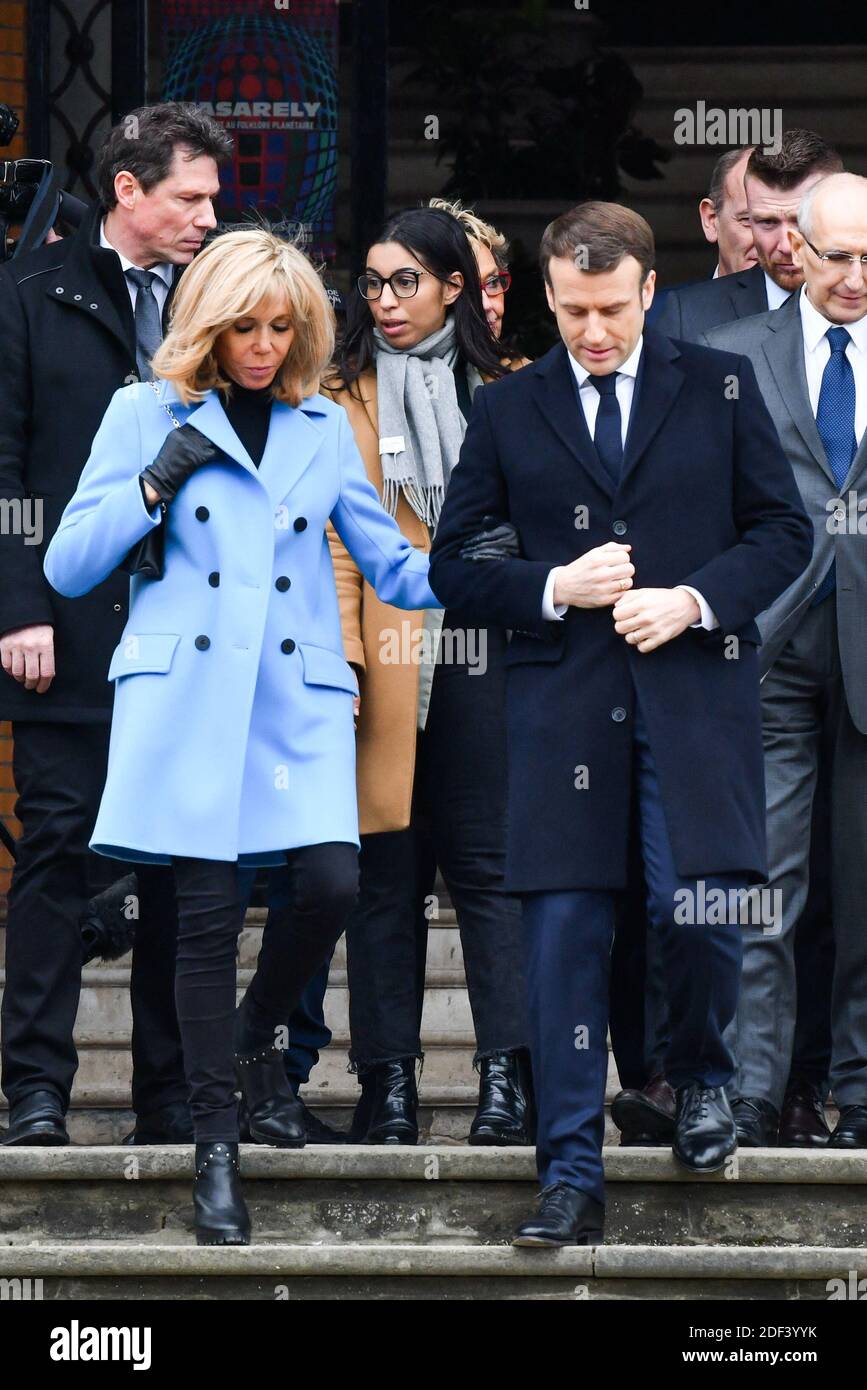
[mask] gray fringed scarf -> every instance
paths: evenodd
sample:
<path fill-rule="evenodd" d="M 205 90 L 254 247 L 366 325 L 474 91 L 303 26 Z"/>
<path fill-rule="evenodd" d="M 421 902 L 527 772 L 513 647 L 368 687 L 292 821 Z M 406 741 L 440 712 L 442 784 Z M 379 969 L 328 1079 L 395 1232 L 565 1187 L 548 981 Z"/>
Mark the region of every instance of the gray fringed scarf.
<path fill-rule="evenodd" d="M 453 370 L 458 354 L 454 321 L 449 315 L 444 326 L 408 350 L 395 347 L 375 328 L 379 440 L 384 482 L 383 506 L 394 517 L 401 488 L 414 512 L 435 532 L 449 478 L 458 458 L 466 426 L 457 401 Z M 470 366 L 467 374 L 471 394 L 481 382 L 481 376 Z"/>

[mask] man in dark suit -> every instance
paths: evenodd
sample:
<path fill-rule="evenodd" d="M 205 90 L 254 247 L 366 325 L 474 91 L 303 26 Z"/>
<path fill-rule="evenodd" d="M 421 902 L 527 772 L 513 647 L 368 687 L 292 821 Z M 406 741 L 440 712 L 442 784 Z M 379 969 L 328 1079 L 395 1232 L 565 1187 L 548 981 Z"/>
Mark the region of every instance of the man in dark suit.
<path fill-rule="evenodd" d="M 636 808 L 650 924 L 660 937 L 669 986 L 672 1037 L 665 1072 L 678 1097 L 673 1152 L 692 1171 L 722 1168 L 737 1144 L 725 1088 L 734 1064 L 722 1036 L 736 1009 L 741 959 L 740 894 L 765 874 L 764 797 L 755 616 L 796 578 L 810 558 L 811 529 L 748 361 L 644 333 L 644 314 L 653 297 L 653 235 L 644 218 L 613 203 L 587 203 L 558 218 L 543 235 L 539 257 L 563 342 L 535 364 L 480 392 L 452 478 L 432 551 L 431 583 L 442 601 L 514 632 L 506 656 L 510 792 L 506 887 L 522 897 L 534 1076 L 539 1108 L 537 1160 L 542 1190 L 539 1213 L 521 1225 L 514 1240 L 523 1245 L 585 1244 L 602 1239 L 604 1190 L 601 1154 L 607 1057 L 609 963 L 617 897 L 626 886 L 630 819 Z M 511 522 L 521 539 L 522 557 L 479 564 L 459 554 L 488 514 Z"/>
<path fill-rule="evenodd" d="M 843 169 L 841 157 L 816 133 L 800 129 L 784 131 L 779 153 L 767 154 L 757 147 L 747 161 L 744 184 L 758 263 L 750 268 L 670 291 L 653 327 L 673 338 L 696 342 L 702 332 L 721 324 L 778 308 L 802 282 L 802 274 L 792 261 L 788 233 L 797 226 L 797 209 L 803 196 L 820 178 Z"/>
<path fill-rule="evenodd" d="M 717 262 L 711 280 L 746 270 L 757 263 L 744 184 L 744 172 L 753 147 L 729 150 L 719 157 L 713 168 L 707 194 L 699 202 L 699 215 L 704 236 L 708 243 L 717 247 Z M 646 316 L 647 327 L 656 327 L 669 296 L 690 287 L 688 283 L 656 289 L 653 303 Z"/>
<path fill-rule="evenodd" d="M 750 358 L 815 531 L 814 552 L 809 570 L 761 616 L 761 663 L 771 892 L 779 892 L 782 907 L 779 931 L 745 931 L 743 989 L 732 1042 L 738 1065 L 734 1109 L 746 1143 L 773 1144 L 793 1046 L 796 992 L 793 939 L 810 881 L 810 819 L 821 765 L 827 759 L 830 788 L 830 894 L 835 946 L 830 1083 L 841 1116 L 828 1144 L 841 1148 L 867 1148 L 867 936 L 863 927 L 867 886 L 867 528 L 862 497 L 867 479 L 867 179 L 837 173 L 817 184 L 800 205 L 798 231 L 791 236 L 791 255 L 805 277 L 803 289 L 778 311 L 721 327 L 706 335 L 709 344 Z"/>
<path fill-rule="evenodd" d="M 66 601 L 52 591 L 43 574 L 42 557 L 76 485 L 110 398 L 126 382 L 148 375 L 175 281 L 215 224 L 212 202 L 219 189 L 217 161 L 228 157 L 233 144 L 221 127 L 195 109 L 171 103 L 134 112 L 112 130 L 98 160 L 100 203 L 88 213 L 76 234 L 15 259 L 0 270 L 0 306 L 4 351 L 0 385 L 0 499 L 41 521 L 29 537 L 11 527 L 0 536 L 0 718 L 13 720 L 13 770 L 22 830 L 8 904 L 5 987 L 2 1012 L 2 1085 L 12 1110 L 6 1144 L 68 1143 L 65 1117 L 77 1061 L 72 1033 L 79 1002 L 82 956 L 78 919 L 89 895 L 87 847 L 105 777 L 112 694 L 106 671 L 126 621 L 129 580 L 119 572 L 82 599 Z M 164 870 L 139 872 L 139 919 L 132 971 L 134 1101 L 139 1141 L 188 1142 L 192 1136 L 174 1001 L 175 911 L 170 876 Z"/>

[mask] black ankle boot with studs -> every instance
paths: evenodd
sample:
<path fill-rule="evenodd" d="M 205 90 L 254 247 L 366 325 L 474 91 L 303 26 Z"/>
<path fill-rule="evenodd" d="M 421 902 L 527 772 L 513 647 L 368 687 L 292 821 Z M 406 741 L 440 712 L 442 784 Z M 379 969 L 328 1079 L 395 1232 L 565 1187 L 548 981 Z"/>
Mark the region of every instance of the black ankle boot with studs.
<path fill-rule="evenodd" d="M 238 1144 L 219 1141 L 197 1143 L 195 1147 L 196 1173 L 193 1196 L 197 1245 L 234 1245 L 250 1243 L 251 1223 L 241 1186 Z"/>

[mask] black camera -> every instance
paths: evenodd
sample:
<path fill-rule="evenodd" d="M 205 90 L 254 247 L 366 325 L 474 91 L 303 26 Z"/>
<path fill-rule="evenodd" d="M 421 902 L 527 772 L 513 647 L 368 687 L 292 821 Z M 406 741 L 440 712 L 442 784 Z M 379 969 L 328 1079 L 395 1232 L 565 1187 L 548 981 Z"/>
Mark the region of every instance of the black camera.
<path fill-rule="evenodd" d="M 85 205 L 60 188 L 49 160 L 22 158 L 15 160 L 0 160 L 0 263 L 43 244 L 51 229 L 59 219 L 74 227 L 79 224 Z M 19 124 L 18 117 L 9 106 L 0 103 L 0 148 L 11 143 Z M 9 239 L 9 228 L 13 224 L 24 224 L 14 245 Z"/>

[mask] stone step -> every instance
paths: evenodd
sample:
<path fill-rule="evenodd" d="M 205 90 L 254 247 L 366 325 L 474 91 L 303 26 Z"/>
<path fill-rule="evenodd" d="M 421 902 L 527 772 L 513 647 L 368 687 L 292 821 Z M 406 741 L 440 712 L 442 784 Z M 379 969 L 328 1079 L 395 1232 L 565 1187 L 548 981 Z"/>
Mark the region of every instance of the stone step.
<path fill-rule="evenodd" d="M 128 1047 L 88 1047 L 81 1048 L 72 1094 L 72 1108 L 129 1108 L 130 1094 L 132 1064 Z M 469 1042 L 462 1046 L 426 1046 L 424 1067 L 418 1082 L 421 1104 L 429 1106 L 475 1106 L 478 1092 L 478 1076 L 472 1068 L 473 1044 Z M 354 1106 L 360 1092 L 355 1075 L 347 1072 L 346 1044 L 335 1043 L 321 1053 L 319 1062 L 303 1092 L 305 1100 L 314 1108 L 325 1106 Z M 610 1054 L 607 1094 L 609 1102 L 619 1088 L 615 1065 Z"/>
<path fill-rule="evenodd" d="M 867 1271 L 867 1155 L 753 1150 L 739 1156 L 730 1173 L 700 1177 L 687 1173 L 663 1150 L 607 1151 L 605 1157 L 608 1198 L 606 1245 L 550 1252 L 518 1251 L 506 1244 L 516 1221 L 530 1209 L 536 1186 L 532 1152 L 436 1146 L 416 1149 L 310 1148 L 297 1152 L 243 1145 L 242 1164 L 256 1243 L 246 1248 L 201 1249 L 193 1243 L 190 1196 L 192 1148 L 0 1150 L 0 1238 L 4 1278 L 42 1278 L 42 1298 L 173 1297 L 543 1298 L 827 1299 L 831 1281 Z"/>
<path fill-rule="evenodd" d="M 532 1202 L 537 1183 L 533 1150 L 509 1148 L 489 1149 L 437 1145 L 414 1148 L 309 1146 L 300 1152 L 244 1144 L 242 1164 L 257 1242 L 329 1245 L 376 1242 L 441 1244 L 500 1243 Z M 613 1245 L 682 1246 L 805 1246 L 859 1248 L 867 1265 L 867 1154 L 750 1150 L 736 1156 L 728 1173 L 700 1176 L 685 1171 L 666 1149 L 608 1149 L 604 1155 L 607 1189 L 606 1243 Z M 6 1249 L 42 1241 L 188 1242 L 193 1238 L 189 1194 L 193 1147 L 130 1148 L 0 1149 L 0 1241 Z"/>
<path fill-rule="evenodd" d="M 835 1280 L 845 1284 L 848 1272 L 867 1268 L 862 1251 L 848 1248 L 736 1247 L 582 1247 L 553 1252 L 518 1250 L 509 1246 L 445 1245 L 312 1246 L 275 1244 L 206 1248 L 163 1240 L 159 1243 L 64 1245 L 48 1242 L 4 1251 L 4 1278 L 42 1280 L 38 1297 L 57 1300 L 335 1300 L 439 1301 L 444 1300 L 597 1301 L 646 1299 L 687 1300 L 826 1300 Z"/>
<path fill-rule="evenodd" d="M 89 974 L 83 985 L 75 1030 L 76 1044 L 115 1047 L 128 1041 L 131 1031 L 131 1009 L 127 980 L 112 972 L 99 975 Z M 471 1012 L 466 987 L 446 985 L 427 985 L 422 1022 L 423 1047 L 457 1045 L 474 1049 L 475 1043 Z M 349 1045 L 349 992 L 345 985 L 329 986 L 325 998 L 325 1020 L 339 1046 Z M 242 996 L 250 977 L 250 972 L 239 972 L 238 999 Z"/>

